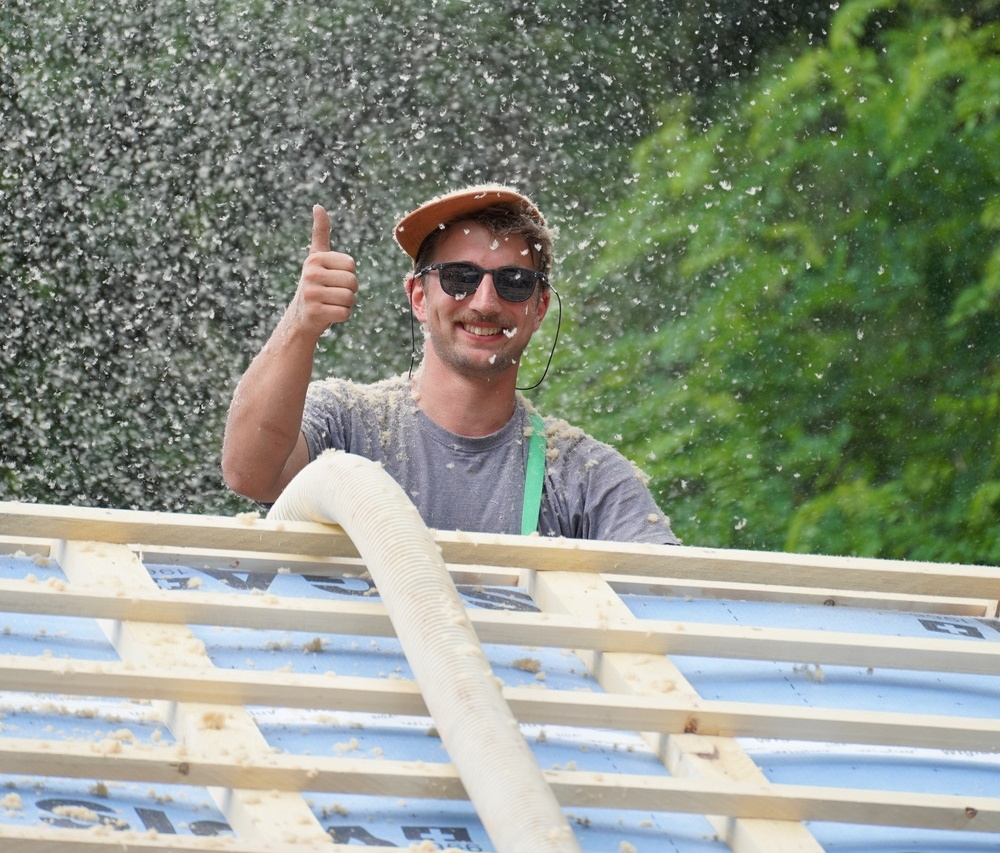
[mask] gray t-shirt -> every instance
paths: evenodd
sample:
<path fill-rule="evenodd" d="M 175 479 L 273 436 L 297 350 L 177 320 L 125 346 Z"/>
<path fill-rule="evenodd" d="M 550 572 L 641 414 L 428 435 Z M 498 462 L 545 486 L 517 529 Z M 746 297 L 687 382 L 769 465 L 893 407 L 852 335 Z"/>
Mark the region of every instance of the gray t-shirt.
<path fill-rule="evenodd" d="M 311 383 L 301 424 L 311 460 L 327 449 L 340 449 L 378 462 L 404 488 L 428 526 L 435 529 L 520 534 L 527 455 L 531 428 L 529 403 L 519 394 L 513 418 L 493 435 L 475 438 L 456 435 L 438 426 L 419 409 L 405 376 L 365 385 L 334 378 Z M 678 544 L 667 520 L 646 487 L 644 475 L 618 452 L 559 419 L 545 418 L 547 446 L 544 484 L 538 531 L 542 535 L 586 539 Z"/>

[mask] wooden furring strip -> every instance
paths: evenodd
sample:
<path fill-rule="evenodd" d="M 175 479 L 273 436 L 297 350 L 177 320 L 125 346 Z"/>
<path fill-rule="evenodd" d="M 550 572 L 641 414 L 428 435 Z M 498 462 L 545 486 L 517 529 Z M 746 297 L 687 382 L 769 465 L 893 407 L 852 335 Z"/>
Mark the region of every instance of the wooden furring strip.
<path fill-rule="evenodd" d="M 962 638 L 881 637 L 868 634 L 776 628 L 763 628 L 653 620 L 613 619 L 524 612 L 474 610 L 468 613 L 481 642 L 659 655 L 690 655 L 745 660 L 780 660 L 797 663 L 995 675 L 1000 674 L 1000 643 L 968 641 Z M 109 596 L 78 584 L 54 587 L 25 581 L 0 581 L 0 609 L 15 612 L 116 619 L 171 624 L 203 624 L 261 629 L 392 637 L 392 628 L 382 604 L 359 601 L 327 601 L 186 591 L 170 592 L 153 589 L 126 597 Z"/>
<path fill-rule="evenodd" d="M 1000 600 L 1000 574 L 992 567 L 702 548 L 686 546 L 667 546 L 485 534 L 470 534 L 436 531 L 435 538 L 447 563 L 478 565 L 489 555 L 489 564 L 545 571 L 570 569 L 575 572 L 638 575 L 666 578 L 743 582 L 783 586 L 846 589 Z M 0 534 L 27 539 L 77 539 L 138 546 L 148 545 L 310 555 L 327 558 L 360 556 L 348 537 L 338 527 L 308 522 L 274 521 L 245 517 L 238 519 L 207 516 L 180 516 L 167 513 L 34 505 L 0 502 Z"/>
<path fill-rule="evenodd" d="M 1000 752 L 1000 719 L 863 711 L 709 700 L 673 694 L 625 696 L 621 694 L 506 687 L 502 693 L 521 723 L 677 734 L 682 733 L 925 748 L 987 753 Z M 184 668 L 139 669 L 131 665 L 0 655 L 0 681 L 7 690 L 44 693 L 56 685 L 62 695 L 210 703 L 222 705 L 254 705 L 328 711 L 392 713 L 409 716 L 426 716 L 427 710 L 416 684 L 405 680 L 218 669 L 206 672 Z"/>
<path fill-rule="evenodd" d="M 833 821 L 869 825 L 965 830 L 975 832 L 1000 832 L 1000 798 L 784 784 L 759 785 L 752 782 L 559 770 L 545 770 L 545 776 L 563 807 L 612 808 L 724 815 L 738 818 L 789 821 Z M 104 755 L 95 752 L 91 743 L 63 742 L 57 746 L 45 740 L 0 741 L 0 762 L 14 772 L 102 779 L 110 781 L 236 787 L 249 790 L 342 793 L 391 797 L 462 799 L 468 797 L 452 764 L 271 754 L 249 763 L 246 756 L 200 756 L 172 748 L 126 747 L 120 752 Z"/>

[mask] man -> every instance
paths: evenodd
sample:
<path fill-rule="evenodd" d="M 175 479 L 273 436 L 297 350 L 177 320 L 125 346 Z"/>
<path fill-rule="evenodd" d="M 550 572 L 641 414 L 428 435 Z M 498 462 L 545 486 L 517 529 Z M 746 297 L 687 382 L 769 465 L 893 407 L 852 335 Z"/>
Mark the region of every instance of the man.
<path fill-rule="evenodd" d="M 434 198 L 402 219 L 394 234 L 415 265 L 404 284 L 414 317 L 424 326 L 424 359 L 412 378 L 401 376 L 365 386 L 334 378 L 311 383 L 315 348 L 325 330 L 350 318 L 358 287 L 353 258 L 330 250 L 328 217 L 323 207 L 314 207 L 312 241 L 295 295 L 271 337 L 239 383 L 229 413 L 223 452 L 223 473 L 231 489 L 263 503 L 273 502 L 296 473 L 325 449 L 337 448 L 375 460 L 406 490 L 430 528 L 482 532 L 515 533 L 674 544 L 678 541 L 645 485 L 643 475 L 617 452 L 557 418 L 540 419 L 516 387 L 521 355 L 549 308 L 553 236 L 539 210 L 524 196 L 506 187 L 483 185 Z"/>

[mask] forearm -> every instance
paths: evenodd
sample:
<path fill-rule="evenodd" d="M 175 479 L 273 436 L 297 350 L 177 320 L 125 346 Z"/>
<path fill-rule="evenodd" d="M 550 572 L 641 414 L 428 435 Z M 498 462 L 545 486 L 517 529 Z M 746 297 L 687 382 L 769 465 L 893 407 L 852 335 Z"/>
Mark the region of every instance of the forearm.
<path fill-rule="evenodd" d="M 312 336 L 294 328 L 286 314 L 239 382 L 228 413 L 222 456 L 223 475 L 230 488 L 243 495 L 264 502 L 273 501 L 291 478 L 308 460 L 300 436 L 302 415 L 308 386 L 311 379 L 316 341 Z"/>
<path fill-rule="evenodd" d="M 269 341 L 254 360 L 238 385 L 228 414 L 222 456 L 223 476 L 234 491 L 262 502 L 274 501 L 288 482 L 308 461 L 308 453 L 301 432 L 302 415 L 313 367 L 315 348 L 325 329 L 349 319 L 358 285 L 350 255 L 330 251 L 330 227 L 327 212 L 318 205 L 313 208 L 313 229 L 310 248 L 295 295 Z"/>

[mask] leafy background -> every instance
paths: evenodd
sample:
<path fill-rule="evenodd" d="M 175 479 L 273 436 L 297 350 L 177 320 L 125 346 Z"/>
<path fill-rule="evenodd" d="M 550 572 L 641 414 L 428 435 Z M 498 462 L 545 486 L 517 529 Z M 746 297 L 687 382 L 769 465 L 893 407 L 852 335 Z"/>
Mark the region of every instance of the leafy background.
<path fill-rule="evenodd" d="M 222 484 L 218 458 L 226 409 L 236 380 L 268 335 L 295 286 L 315 201 L 335 211 L 334 241 L 357 258 L 363 289 L 353 322 L 327 334 L 317 369 L 369 380 L 407 369 L 410 331 L 400 285 L 406 266 L 389 233 L 396 217 L 430 194 L 469 182 L 502 181 L 527 190 L 560 229 L 556 283 L 565 304 L 563 336 L 537 403 L 615 444 L 644 468 L 679 534 L 688 544 L 1000 564 L 1000 157 L 1000 5 L 996 2 L 850 0 L 839 5 L 601 0 L 341 2 L 328 8 L 294 2 L 13 0 L 0 23 L 0 302 L 0 499 L 224 514 L 247 508 Z M 522 375 L 540 374 L 554 330 L 547 320 Z"/>

